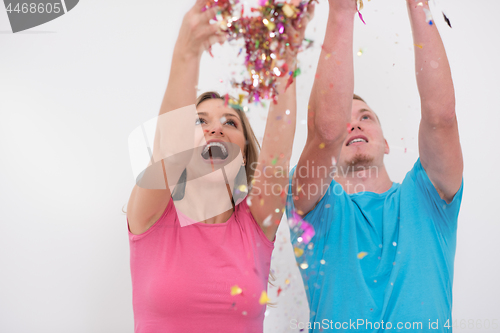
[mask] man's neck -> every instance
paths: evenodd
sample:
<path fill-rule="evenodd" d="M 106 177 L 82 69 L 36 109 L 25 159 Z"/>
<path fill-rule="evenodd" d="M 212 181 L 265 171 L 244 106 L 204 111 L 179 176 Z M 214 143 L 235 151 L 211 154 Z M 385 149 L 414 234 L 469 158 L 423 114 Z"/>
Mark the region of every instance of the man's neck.
<path fill-rule="evenodd" d="M 384 165 L 380 166 L 356 167 L 339 167 L 334 178 L 343 188 L 347 194 L 352 194 L 367 191 L 365 192 L 383 193 L 387 191 L 391 188 L 392 184 Z"/>

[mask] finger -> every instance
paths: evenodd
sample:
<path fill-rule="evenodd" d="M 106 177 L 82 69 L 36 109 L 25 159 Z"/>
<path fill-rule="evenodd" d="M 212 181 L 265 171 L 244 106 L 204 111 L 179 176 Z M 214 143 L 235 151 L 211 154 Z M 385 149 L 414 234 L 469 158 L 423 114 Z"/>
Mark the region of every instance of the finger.
<path fill-rule="evenodd" d="M 312 3 L 307 6 L 307 10 L 308 16 L 307 14 L 308 20 L 309 21 L 311 21 L 314 17 L 315 11 L 315 7 L 316 7 L 315 3 Z"/>
<path fill-rule="evenodd" d="M 215 22 L 217 23 L 210 24 L 209 28 L 207 29 L 206 30 L 206 35 L 208 36 L 215 35 L 219 35 L 224 33 L 222 30 L 222 29 L 219 22 Z"/>
<path fill-rule="evenodd" d="M 217 6 L 215 6 L 208 9 L 202 14 L 202 20 L 207 22 L 211 20 L 212 19 L 214 19 L 216 15 L 220 8 Z"/>
<path fill-rule="evenodd" d="M 200 12 L 203 8 L 205 8 L 207 4 L 207 0 L 196 0 L 195 5 L 194 4 L 193 8 L 199 9 Z"/>

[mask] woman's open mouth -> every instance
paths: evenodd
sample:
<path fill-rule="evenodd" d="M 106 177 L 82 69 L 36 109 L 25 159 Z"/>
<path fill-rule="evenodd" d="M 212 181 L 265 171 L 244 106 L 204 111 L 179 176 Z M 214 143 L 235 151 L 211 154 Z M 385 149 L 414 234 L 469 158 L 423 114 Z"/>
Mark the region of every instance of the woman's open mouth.
<path fill-rule="evenodd" d="M 228 151 L 226 147 L 223 143 L 219 142 L 211 142 L 206 145 L 201 154 L 202 157 L 206 160 L 213 159 L 217 159 L 224 160 L 229 156 Z"/>

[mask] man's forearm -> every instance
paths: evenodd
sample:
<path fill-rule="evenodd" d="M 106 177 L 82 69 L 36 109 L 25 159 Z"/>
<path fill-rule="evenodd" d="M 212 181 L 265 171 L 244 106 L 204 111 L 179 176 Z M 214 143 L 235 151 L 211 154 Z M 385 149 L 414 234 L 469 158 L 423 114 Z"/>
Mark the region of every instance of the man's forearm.
<path fill-rule="evenodd" d="M 440 119 L 454 117 L 455 102 L 454 91 L 450 68 L 446 54 L 445 49 L 435 23 L 430 24 L 426 13 L 429 9 L 427 2 L 411 0 L 407 0 L 407 4 L 412 28 L 415 53 L 415 61 L 416 77 L 422 105 L 422 117 L 425 117 L 431 121 L 439 121 Z"/>
<path fill-rule="evenodd" d="M 309 130 L 313 130 L 315 134 L 325 141 L 338 141 L 341 136 L 346 134 L 346 125 L 350 118 L 353 91 L 354 87 L 353 54 L 353 31 L 355 11 L 345 11 L 339 12 L 330 7 L 326 33 L 310 98 L 309 115 Z"/>

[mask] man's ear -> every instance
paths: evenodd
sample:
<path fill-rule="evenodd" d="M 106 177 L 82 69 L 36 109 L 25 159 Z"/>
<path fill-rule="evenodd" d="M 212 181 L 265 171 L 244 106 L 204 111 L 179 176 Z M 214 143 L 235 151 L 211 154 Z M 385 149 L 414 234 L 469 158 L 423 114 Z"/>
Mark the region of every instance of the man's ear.
<path fill-rule="evenodd" d="M 386 139 L 384 139 L 385 144 L 385 148 L 384 152 L 385 154 L 389 154 L 390 153 L 390 149 L 388 143 Z"/>

